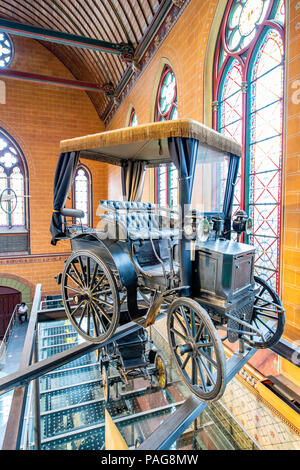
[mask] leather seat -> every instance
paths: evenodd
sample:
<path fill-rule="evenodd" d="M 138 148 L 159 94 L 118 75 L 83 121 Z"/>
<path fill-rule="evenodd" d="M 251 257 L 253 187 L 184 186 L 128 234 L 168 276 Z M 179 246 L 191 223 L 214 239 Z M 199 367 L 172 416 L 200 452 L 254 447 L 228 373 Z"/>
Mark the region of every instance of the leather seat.
<path fill-rule="evenodd" d="M 155 212 L 161 209 L 157 206 L 151 203 L 114 201 L 110 200 L 100 200 L 100 207 L 107 213 L 101 215 L 101 220 L 111 239 L 128 240 L 154 240 L 178 238 L 179 232 L 178 230 L 167 226 L 171 219 L 162 216 Z"/>

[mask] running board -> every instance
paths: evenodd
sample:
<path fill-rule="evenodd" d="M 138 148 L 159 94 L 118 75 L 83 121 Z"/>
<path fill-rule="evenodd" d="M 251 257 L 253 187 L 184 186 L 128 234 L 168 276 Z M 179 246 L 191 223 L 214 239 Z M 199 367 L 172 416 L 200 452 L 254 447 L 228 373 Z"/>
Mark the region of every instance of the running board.
<path fill-rule="evenodd" d="M 193 395 L 191 395 L 184 403 L 153 432 L 136 450 L 169 450 L 174 443 L 205 409 L 210 403 L 208 402 L 202 402 Z M 242 353 L 236 353 L 226 361 L 226 384 L 228 384 L 250 359 L 255 354 L 256 350 L 254 347 Z"/>

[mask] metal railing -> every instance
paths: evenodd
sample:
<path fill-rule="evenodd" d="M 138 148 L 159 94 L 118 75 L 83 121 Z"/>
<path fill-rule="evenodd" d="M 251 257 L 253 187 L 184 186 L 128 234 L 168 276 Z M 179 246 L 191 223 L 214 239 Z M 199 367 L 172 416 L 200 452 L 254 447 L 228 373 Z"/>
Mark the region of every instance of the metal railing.
<path fill-rule="evenodd" d="M 21 304 L 17 304 L 15 307 L 11 317 L 7 328 L 1 343 L 0 348 L 0 365 L 1 367 L 2 359 L 3 354 L 4 356 L 6 346 L 8 342 L 10 335 L 15 323 L 15 321 L 17 317 L 17 312 Z"/>

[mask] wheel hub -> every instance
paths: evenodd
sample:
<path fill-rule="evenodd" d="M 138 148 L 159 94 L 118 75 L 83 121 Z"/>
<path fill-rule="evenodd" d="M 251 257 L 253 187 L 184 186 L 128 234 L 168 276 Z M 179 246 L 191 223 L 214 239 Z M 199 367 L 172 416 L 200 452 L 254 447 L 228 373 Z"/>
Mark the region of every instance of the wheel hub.
<path fill-rule="evenodd" d="M 74 297 L 74 301 L 77 305 L 81 303 L 83 301 L 87 301 L 85 302 L 91 303 L 92 301 L 92 294 L 90 290 L 89 289 L 85 289 L 82 294 L 76 294 Z"/>
<path fill-rule="evenodd" d="M 197 354 L 197 347 L 194 338 L 190 337 L 187 337 L 187 341 L 186 344 L 180 345 L 177 346 L 177 351 L 178 355 L 182 355 L 181 356 L 187 353 L 191 353 L 192 356 L 196 356 Z"/>

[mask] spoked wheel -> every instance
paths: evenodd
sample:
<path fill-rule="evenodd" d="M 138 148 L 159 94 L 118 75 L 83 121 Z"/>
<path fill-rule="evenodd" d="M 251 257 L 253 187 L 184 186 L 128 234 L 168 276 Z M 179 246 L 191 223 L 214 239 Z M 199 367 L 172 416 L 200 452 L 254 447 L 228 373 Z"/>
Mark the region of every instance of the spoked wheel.
<path fill-rule="evenodd" d="M 221 340 L 213 323 L 208 314 L 196 301 L 182 297 L 174 301 L 169 311 L 167 322 L 168 334 L 171 351 L 177 367 L 185 383 L 194 394 L 203 401 L 210 401 L 219 399 L 223 394 L 225 387 L 225 355 Z"/>
<path fill-rule="evenodd" d="M 165 389 L 167 385 L 167 370 L 166 365 L 164 360 L 160 354 L 156 354 L 155 359 L 156 375 L 159 387 L 162 389 Z"/>
<path fill-rule="evenodd" d="M 257 328 L 261 332 L 262 336 L 254 336 L 253 339 L 244 339 L 248 344 L 256 348 L 268 348 L 276 344 L 280 339 L 284 331 L 285 319 L 285 312 L 280 299 L 276 292 L 262 279 L 256 276 L 254 278 L 256 284 L 255 288 L 257 292 L 255 298 L 251 322 L 251 325 Z"/>
<path fill-rule="evenodd" d="M 109 366 L 105 364 L 102 364 L 101 369 L 102 381 L 102 385 L 105 402 L 108 403 L 110 399 L 110 392 L 109 373 Z"/>
<path fill-rule="evenodd" d="M 76 330 L 86 339 L 93 342 L 101 343 L 112 336 L 119 323 L 120 309 L 120 304 L 119 295 L 115 279 L 111 271 L 101 258 L 94 253 L 89 251 L 77 251 L 67 261 L 62 276 L 62 293 L 65 310 L 68 317 Z"/>

